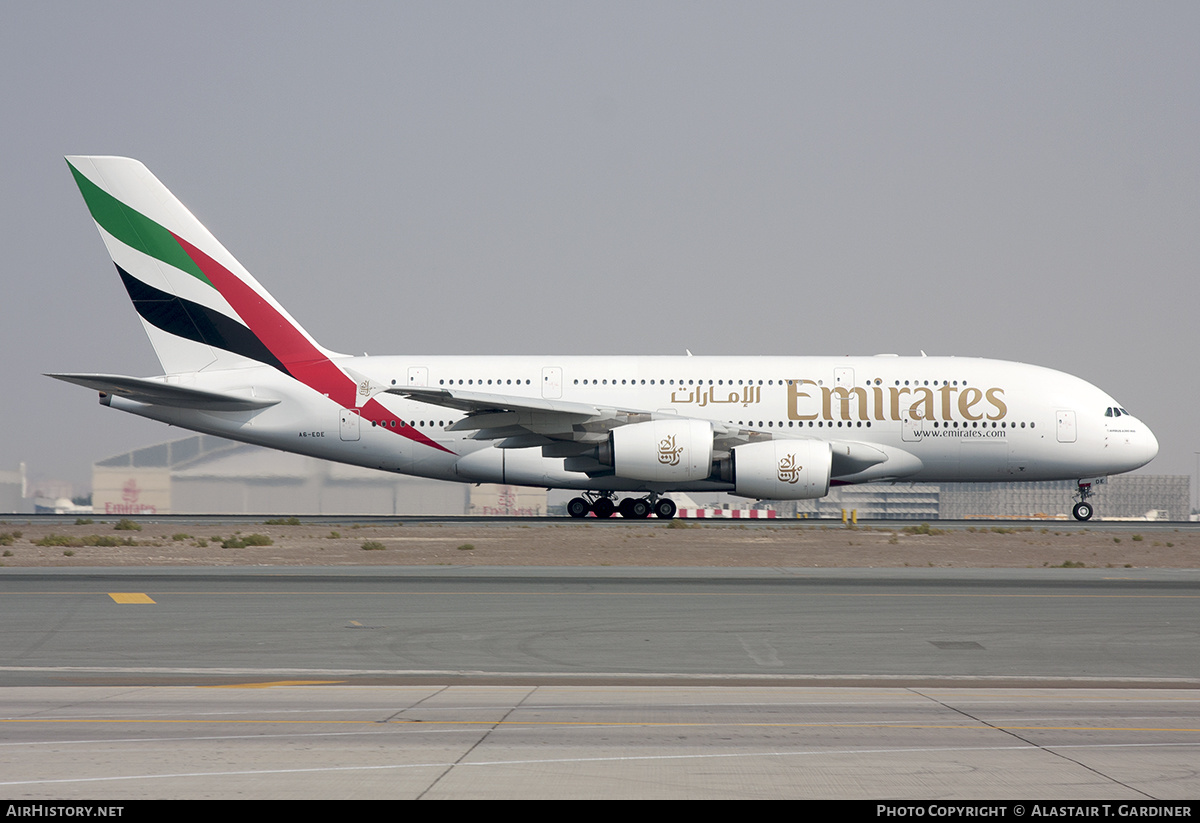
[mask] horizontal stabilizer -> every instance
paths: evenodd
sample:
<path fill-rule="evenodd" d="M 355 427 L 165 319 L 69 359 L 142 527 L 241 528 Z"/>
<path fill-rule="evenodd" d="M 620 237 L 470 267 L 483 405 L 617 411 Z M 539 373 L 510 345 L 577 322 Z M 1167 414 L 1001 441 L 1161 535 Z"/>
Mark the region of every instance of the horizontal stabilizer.
<path fill-rule="evenodd" d="M 103 393 L 120 396 L 138 402 L 153 405 L 209 411 L 244 411 L 262 409 L 277 404 L 279 400 L 228 394 L 165 383 L 159 380 L 117 375 L 95 374 L 52 374 L 46 376 L 92 389 Z"/>

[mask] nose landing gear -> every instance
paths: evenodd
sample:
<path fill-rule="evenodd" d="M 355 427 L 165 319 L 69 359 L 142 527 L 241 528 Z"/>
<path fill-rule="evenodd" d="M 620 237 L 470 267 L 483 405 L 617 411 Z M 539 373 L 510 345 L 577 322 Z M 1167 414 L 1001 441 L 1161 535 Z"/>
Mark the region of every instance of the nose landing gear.
<path fill-rule="evenodd" d="M 1078 481 L 1078 493 L 1079 501 L 1074 506 L 1072 512 L 1075 519 L 1079 521 L 1089 521 L 1092 517 L 1094 513 L 1094 507 L 1092 503 L 1088 502 L 1088 498 L 1093 494 L 1091 482 Z"/>

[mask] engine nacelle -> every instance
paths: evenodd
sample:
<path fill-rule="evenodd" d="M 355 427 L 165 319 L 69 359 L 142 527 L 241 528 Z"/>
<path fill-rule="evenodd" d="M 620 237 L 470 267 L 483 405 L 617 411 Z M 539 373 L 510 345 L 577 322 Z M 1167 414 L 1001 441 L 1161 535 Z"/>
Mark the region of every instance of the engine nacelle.
<path fill-rule="evenodd" d="M 610 432 L 609 448 L 601 451 L 601 461 L 613 465 L 616 476 L 658 483 L 667 483 L 705 480 L 712 472 L 713 430 L 710 422 L 691 419 L 670 419 L 651 421 L 622 426 Z"/>
<path fill-rule="evenodd" d="M 732 449 L 733 480 L 736 495 L 759 499 L 798 500 L 823 497 L 829 490 L 832 459 L 829 443 L 816 440 L 773 440 L 737 446 Z"/>

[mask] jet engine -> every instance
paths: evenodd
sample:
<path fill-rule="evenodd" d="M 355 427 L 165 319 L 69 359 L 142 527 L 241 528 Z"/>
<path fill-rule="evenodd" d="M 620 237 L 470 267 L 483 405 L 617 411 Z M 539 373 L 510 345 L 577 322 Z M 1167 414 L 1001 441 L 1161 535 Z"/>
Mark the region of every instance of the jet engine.
<path fill-rule="evenodd" d="M 832 460 L 830 444 L 819 440 L 772 440 L 733 447 L 729 466 L 723 466 L 722 479 L 734 482 L 736 495 L 758 499 L 800 500 L 823 497 L 829 490 Z"/>
<path fill-rule="evenodd" d="M 711 475 L 714 438 L 712 424 L 707 421 L 688 419 L 651 420 L 619 427 L 611 431 L 608 443 L 601 447 L 599 453 L 600 462 L 613 466 L 616 476 L 657 483 L 669 483 L 704 480 Z"/>

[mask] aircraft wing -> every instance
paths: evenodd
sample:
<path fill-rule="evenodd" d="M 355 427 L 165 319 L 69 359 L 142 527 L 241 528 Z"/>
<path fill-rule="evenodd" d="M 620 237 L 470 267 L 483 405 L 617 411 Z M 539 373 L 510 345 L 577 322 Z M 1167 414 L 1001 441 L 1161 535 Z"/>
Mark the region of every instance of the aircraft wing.
<path fill-rule="evenodd" d="M 167 383 L 158 380 L 120 375 L 49 373 L 46 376 L 95 390 L 105 394 L 116 395 L 144 404 L 209 411 L 245 411 L 266 408 L 281 402 L 276 399 L 267 399 L 235 394 L 228 394 Z"/>
<path fill-rule="evenodd" d="M 554 400 L 428 387 L 400 386 L 386 388 L 386 392 L 464 412 L 467 416 L 447 427 L 449 431 L 473 431 L 471 439 L 496 441 L 499 448 L 524 448 L 541 446 L 544 456 L 572 458 L 590 452 L 596 445 L 607 441 L 609 432 L 621 426 L 661 419 L 687 419 L 683 416 L 640 410 L 598 406 Z M 896 448 L 857 441 L 831 439 L 832 476 L 836 478 L 869 479 L 903 477 L 921 470 L 921 461 L 909 453 Z M 800 440 L 826 440 L 815 436 L 777 430 L 750 428 L 720 421 L 705 420 L 712 424 L 714 457 L 726 456 L 737 445 L 777 439 Z M 574 464 L 586 471 L 591 461 L 583 460 Z"/>
<path fill-rule="evenodd" d="M 619 426 L 652 419 L 648 412 L 609 408 L 565 401 L 428 387 L 399 386 L 386 388 L 386 392 L 464 412 L 466 416 L 446 428 L 450 431 L 473 431 L 470 440 L 497 440 L 499 448 L 519 448 L 557 444 L 579 444 L 579 448 L 560 447 L 561 454 L 554 456 L 568 456 L 580 453 L 607 439 L 608 432 Z"/>

